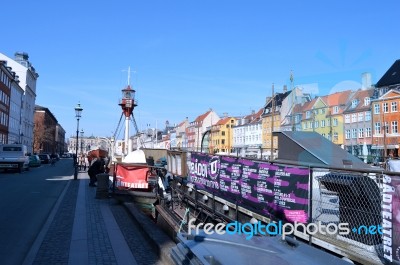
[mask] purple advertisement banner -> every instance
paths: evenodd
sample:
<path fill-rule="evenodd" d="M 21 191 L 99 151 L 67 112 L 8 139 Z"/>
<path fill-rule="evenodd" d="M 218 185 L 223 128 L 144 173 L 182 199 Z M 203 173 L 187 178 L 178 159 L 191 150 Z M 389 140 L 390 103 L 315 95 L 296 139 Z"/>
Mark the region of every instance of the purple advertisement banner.
<path fill-rule="evenodd" d="M 382 233 L 383 252 L 379 254 L 381 254 L 386 262 L 385 264 L 400 264 L 400 176 L 392 176 L 384 175 L 383 179 L 383 183 L 382 210 Z"/>
<path fill-rule="evenodd" d="M 310 170 L 304 168 L 283 166 L 271 164 L 267 162 L 255 161 L 239 158 L 223 156 L 215 156 L 199 153 L 192 153 L 190 165 L 190 181 L 195 184 L 198 189 L 202 189 L 228 200 L 235 202 L 262 215 L 267 216 L 275 220 L 283 220 L 289 222 L 299 222 L 308 223 L 309 189 Z"/>

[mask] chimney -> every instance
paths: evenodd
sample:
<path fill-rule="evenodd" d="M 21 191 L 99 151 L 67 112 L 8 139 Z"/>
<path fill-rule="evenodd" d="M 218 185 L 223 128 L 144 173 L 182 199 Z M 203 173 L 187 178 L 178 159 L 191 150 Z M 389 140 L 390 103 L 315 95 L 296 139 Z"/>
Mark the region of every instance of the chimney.
<path fill-rule="evenodd" d="M 18 61 L 27 61 L 29 58 L 28 54 L 25 52 L 17 52 L 13 55 L 15 55 L 15 60 Z"/>
<path fill-rule="evenodd" d="M 267 96 L 266 99 L 266 103 L 268 103 L 271 99 L 271 97 Z"/>
<path fill-rule="evenodd" d="M 251 113 L 254 114 L 255 114 L 255 110 L 252 110 Z"/>
<path fill-rule="evenodd" d="M 362 90 L 368 89 L 372 87 L 372 80 L 371 73 L 367 72 L 363 73 L 362 74 Z"/>
<path fill-rule="evenodd" d="M 287 85 L 284 85 L 283 88 L 283 92 L 286 93 L 287 91 Z"/>
<path fill-rule="evenodd" d="M 228 114 L 227 112 L 224 112 L 223 115 L 225 118 L 229 115 Z"/>
<path fill-rule="evenodd" d="M 29 67 L 30 66 L 28 53 L 24 52 L 17 52 L 13 55 L 15 56 L 15 61 L 22 65 L 26 67 Z"/>

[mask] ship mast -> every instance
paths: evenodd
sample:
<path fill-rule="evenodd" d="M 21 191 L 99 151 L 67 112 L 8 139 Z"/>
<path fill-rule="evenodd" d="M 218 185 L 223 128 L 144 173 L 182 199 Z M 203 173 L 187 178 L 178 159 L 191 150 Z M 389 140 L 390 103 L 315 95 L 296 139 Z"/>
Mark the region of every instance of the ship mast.
<path fill-rule="evenodd" d="M 291 70 L 290 76 L 291 88 L 292 99 L 291 113 L 290 118 L 291 116 L 292 131 L 295 131 L 295 115 L 294 110 L 296 95 L 293 94 L 295 93 L 293 83 L 294 79 L 293 75 L 293 71 Z"/>
<path fill-rule="evenodd" d="M 134 97 L 136 91 L 130 87 L 130 66 L 128 69 L 128 84 L 126 88 L 121 90 L 122 92 L 122 98 L 119 103 L 122 109 L 122 112 L 125 117 L 125 126 L 124 145 L 123 154 L 124 156 L 128 155 L 131 151 L 131 149 L 129 145 L 129 130 L 130 118 L 133 112 L 134 107 L 138 106 L 137 105 L 137 104 Z"/>
<path fill-rule="evenodd" d="M 271 136 L 270 153 L 270 160 L 273 160 L 273 151 L 274 147 L 273 140 L 274 120 L 275 104 L 274 86 L 274 82 L 272 85 L 272 100 L 271 105 L 272 103 L 271 112 Z"/>

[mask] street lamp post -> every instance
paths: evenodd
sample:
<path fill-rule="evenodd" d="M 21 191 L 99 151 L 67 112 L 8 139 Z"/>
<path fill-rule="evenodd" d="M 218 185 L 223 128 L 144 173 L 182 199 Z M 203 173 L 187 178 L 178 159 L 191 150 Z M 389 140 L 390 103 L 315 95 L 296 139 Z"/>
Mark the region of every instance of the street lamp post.
<path fill-rule="evenodd" d="M 78 157 L 78 148 L 79 130 L 79 118 L 80 120 L 82 110 L 83 110 L 79 102 L 75 108 L 75 112 L 77 121 L 76 140 L 76 146 L 75 144 L 76 149 L 74 163 L 75 166 L 74 171 L 74 180 L 77 180 L 78 170 L 78 165 L 77 161 Z"/>
<path fill-rule="evenodd" d="M 82 170 L 84 162 L 84 158 L 83 147 L 84 143 L 83 142 L 84 132 L 82 128 L 80 132 L 81 139 L 80 148 L 81 149 L 80 153 L 81 151 L 80 156 L 80 169 Z"/>

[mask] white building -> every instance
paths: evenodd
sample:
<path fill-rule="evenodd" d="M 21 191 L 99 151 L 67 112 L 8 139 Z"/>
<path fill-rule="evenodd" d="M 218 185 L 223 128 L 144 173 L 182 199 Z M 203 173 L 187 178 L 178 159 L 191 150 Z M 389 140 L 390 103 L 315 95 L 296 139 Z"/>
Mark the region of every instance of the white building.
<path fill-rule="evenodd" d="M 20 136 L 21 132 L 21 116 L 22 102 L 23 90 L 19 85 L 18 76 L 12 71 L 11 67 L 7 65 L 7 61 L 0 60 L 0 102 L 1 100 L 0 109 L 0 124 L 2 127 L 0 131 L 0 143 L 21 143 L 21 138 Z"/>
<path fill-rule="evenodd" d="M 27 53 L 16 52 L 14 60 L 1 53 L 0 54 L 0 60 L 7 61 L 7 65 L 11 67 L 13 72 L 19 77 L 19 86 L 23 89 L 24 93 L 23 98 L 23 103 L 21 125 L 21 133 L 20 131 L 21 142 L 28 147 L 28 152 L 33 153 L 33 139 L 34 117 L 34 113 L 36 97 L 36 83 L 39 76 L 31 64 L 28 59 L 29 57 Z"/>
<path fill-rule="evenodd" d="M 220 118 L 216 112 L 215 113 L 212 109 L 208 109 L 210 110 L 208 111 L 203 114 L 198 116 L 194 121 L 190 122 L 188 127 L 187 128 L 187 136 L 188 150 L 195 151 L 200 151 L 201 149 L 201 142 L 203 134 L 213 125 L 217 123 L 220 119 Z"/>
<path fill-rule="evenodd" d="M 189 124 L 188 117 L 185 117 L 187 118 L 175 127 L 175 133 L 176 131 L 175 137 L 176 139 L 175 144 L 171 144 L 171 148 L 175 148 L 179 149 L 186 150 L 187 146 L 187 140 L 186 129 L 188 128 Z"/>
<path fill-rule="evenodd" d="M 265 154 L 262 154 L 262 124 L 261 120 L 262 108 L 258 112 L 252 111 L 252 113 L 242 118 L 238 119 L 237 125 L 233 127 L 233 146 L 236 152 L 236 154 L 242 157 L 257 158 L 261 158 L 262 155 L 265 156 Z"/>
<path fill-rule="evenodd" d="M 22 143 L 22 120 L 23 100 L 24 92 L 17 81 L 11 84 L 10 107 L 9 115 L 8 136 L 8 143 Z"/>

